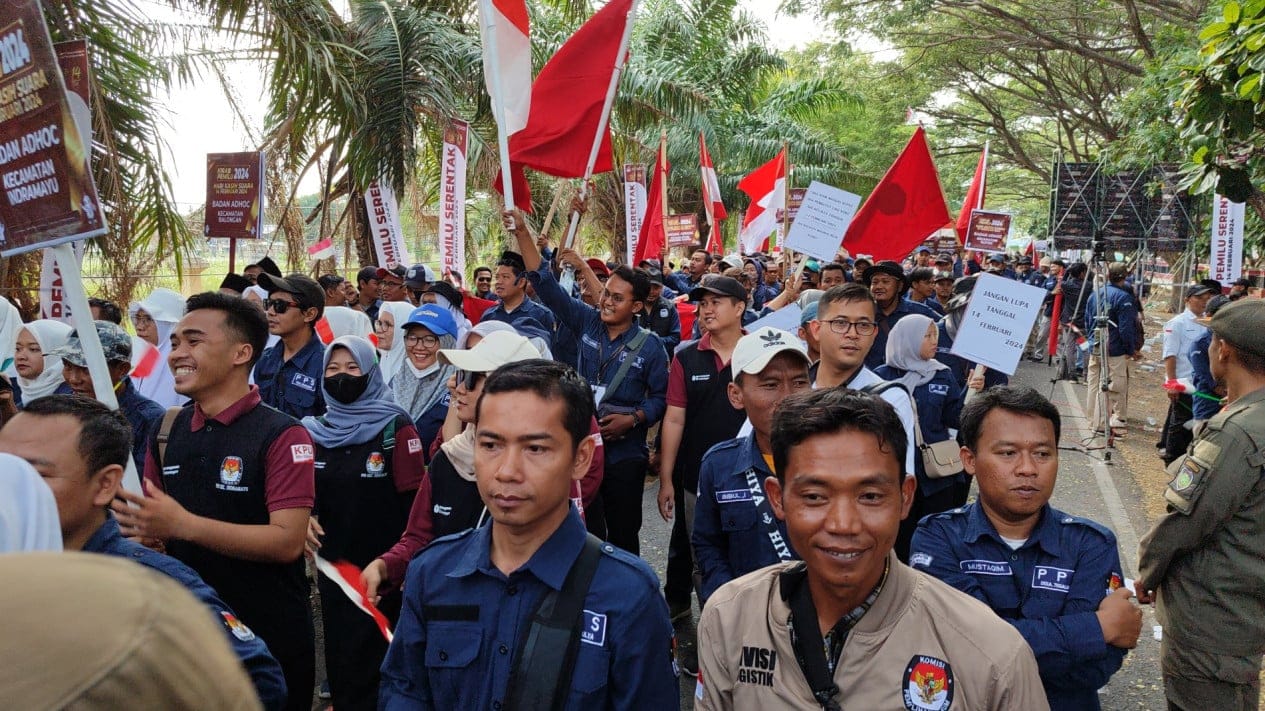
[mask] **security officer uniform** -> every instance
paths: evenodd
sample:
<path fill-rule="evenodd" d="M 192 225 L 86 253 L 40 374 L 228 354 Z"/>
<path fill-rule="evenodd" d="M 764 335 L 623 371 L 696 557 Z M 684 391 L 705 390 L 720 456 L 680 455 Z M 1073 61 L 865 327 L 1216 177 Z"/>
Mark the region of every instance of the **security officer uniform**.
<path fill-rule="evenodd" d="M 379 708 L 385 711 L 408 709 L 500 709 L 504 706 L 517 651 L 536 605 L 547 590 L 560 590 L 588 535 L 574 510 L 523 567 L 506 577 L 490 560 L 491 525 L 433 541 L 408 567 L 402 615 L 383 666 Z M 582 607 L 583 630 L 563 708 L 576 711 L 592 709 L 679 709 L 679 687 L 672 667 L 671 631 L 666 604 L 658 591 L 657 577 L 643 560 L 606 543 Z"/>
<path fill-rule="evenodd" d="M 974 711 L 1041 711 L 1048 708 L 1033 653 L 1019 633 L 978 601 L 933 578 L 911 570 L 889 553 L 887 574 L 869 608 L 856 620 L 845 637 L 832 677 L 840 692 L 834 697 L 844 708 L 871 711 L 943 711 L 962 709 Z M 823 708 L 814 696 L 798 663 L 788 624 L 792 608 L 787 598 L 795 592 L 788 583 L 804 584 L 803 563 L 793 562 L 764 567 L 718 589 L 705 606 L 699 629 L 700 672 L 695 708 L 701 711 L 764 709 L 819 711 Z"/>
<path fill-rule="evenodd" d="M 1188 452 L 1167 467 L 1171 479 L 1164 494 L 1169 510 L 1140 543 L 1138 584 L 1143 590 L 1157 590 L 1156 612 L 1164 630 L 1161 648 L 1161 664 L 1171 709 L 1257 709 L 1259 688 L 1258 675 L 1265 650 L 1265 463 L 1265 387 L 1241 396 L 1198 428 Z M 1220 317 L 1233 304 L 1217 312 Z"/>
<path fill-rule="evenodd" d="M 318 417 L 326 411 L 322 390 L 322 383 L 324 372 L 324 346 L 313 331 L 308 343 L 288 360 L 284 360 L 284 343 L 280 341 L 271 347 L 264 350 L 254 369 L 254 379 L 259 388 L 260 396 L 264 403 L 297 419 L 309 416 Z"/>
<path fill-rule="evenodd" d="M 106 522 L 90 537 L 82 551 L 121 557 L 143 565 L 177 581 L 212 612 L 214 620 L 225 629 L 229 644 L 248 673 L 265 709 L 272 711 L 282 708 L 286 699 L 286 687 L 281 668 L 270 653 L 266 644 L 238 619 L 232 609 L 221 600 L 215 590 L 205 583 L 197 573 L 174 558 L 158 553 L 122 536 L 118 523 L 111 513 L 107 512 Z"/>
<path fill-rule="evenodd" d="M 1105 596 L 1124 583 L 1114 534 L 1092 520 L 1071 516 L 1046 505 L 1029 538 L 1016 550 L 1002 539 L 978 502 L 922 519 L 914 535 L 911 547 L 911 565 L 982 601 L 1018 629 L 1035 654 L 1051 710 L 1084 711 L 1100 709 L 1097 692 L 1120 667 L 1127 651 L 1107 644 L 1095 613 Z"/>
<path fill-rule="evenodd" d="M 765 494 L 764 481 L 772 475 L 753 434 L 716 444 L 704 456 L 698 479 L 698 495 L 692 539 L 696 563 L 703 578 L 699 596 L 704 602 L 723 584 L 764 566 L 798 558 L 787 539 L 785 523 L 773 516 Z"/>

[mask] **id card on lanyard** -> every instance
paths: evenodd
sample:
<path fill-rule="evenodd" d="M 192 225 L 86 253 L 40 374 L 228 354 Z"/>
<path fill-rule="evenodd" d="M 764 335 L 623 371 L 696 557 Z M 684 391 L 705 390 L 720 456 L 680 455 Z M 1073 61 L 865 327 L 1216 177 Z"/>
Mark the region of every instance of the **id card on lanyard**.
<path fill-rule="evenodd" d="M 788 561 L 794 559 L 788 544 L 777 526 L 776 521 L 767 498 L 757 470 L 752 467 L 743 472 L 751 495 L 751 500 L 756 509 L 760 519 L 758 525 L 762 525 L 780 561 Z"/>

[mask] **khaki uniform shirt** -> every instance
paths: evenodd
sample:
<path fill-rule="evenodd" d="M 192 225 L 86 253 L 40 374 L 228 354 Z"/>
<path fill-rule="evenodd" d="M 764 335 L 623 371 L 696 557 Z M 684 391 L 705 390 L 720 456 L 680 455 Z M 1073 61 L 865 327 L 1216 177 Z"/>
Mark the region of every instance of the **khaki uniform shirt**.
<path fill-rule="evenodd" d="M 1228 656 L 1250 656 L 1265 653 L 1265 481 L 1265 387 L 1237 399 L 1198 429 L 1188 452 L 1168 467 L 1171 479 L 1164 493 L 1169 511 L 1140 542 L 1139 580 L 1145 588 L 1158 591 L 1157 614 L 1166 636 L 1179 644 Z"/>
<path fill-rule="evenodd" d="M 874 603 L 847 636 L 833 679 L 841 691 L 837 698 L 843 709 L 861 711 L 944 711 L 948 709 L 1039 711 L 1049 709 L 1033 653 L 1018 632 L 982 603 L 929 576 L 913 571 L 891 554 L 889 576 Z M 798 563 L 789 562 L 761 569 L 722 586 L 707 602 L 698 631 L 700 680 L 696 693 L 696 708 L 704 711 L 727 709 L 800 709 L 821 711 L 796 658 L 787 626 L 790 609 L 780 592 L 779 574 Z"/>

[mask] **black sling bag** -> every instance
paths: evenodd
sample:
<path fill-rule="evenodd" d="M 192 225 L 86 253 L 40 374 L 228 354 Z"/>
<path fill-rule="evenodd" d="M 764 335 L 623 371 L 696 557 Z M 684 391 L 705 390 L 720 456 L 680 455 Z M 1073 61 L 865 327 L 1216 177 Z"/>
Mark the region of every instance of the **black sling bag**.
<path fill-rule="evenodd" d="M 787 600 L 793 616 L 794 632 L 792 639 L 797 661 L 809 685 L 815 699 L 824 711 L 840 711 L 840 706 L 835 697 L 841 693 L 826 665 L 823 637 L 818 625 L 817 614 L 812 602 L 806 578 L 806 571 L 803 564 L 781 574 L 779 582 L 783 599 Z"/>
<path fill-rule="evenodd" d="M 510 672 L 505 708 L 511 711 L 561 710 L 565 707 L 579 648 L 583 604 L 601 556 L 601 541 L 591 534 L 586 534 L 585 544 L 568 574 L 560 591 L 549 590 L 540 600 L 530 618 L 530 623 L 521 641 Z"/>

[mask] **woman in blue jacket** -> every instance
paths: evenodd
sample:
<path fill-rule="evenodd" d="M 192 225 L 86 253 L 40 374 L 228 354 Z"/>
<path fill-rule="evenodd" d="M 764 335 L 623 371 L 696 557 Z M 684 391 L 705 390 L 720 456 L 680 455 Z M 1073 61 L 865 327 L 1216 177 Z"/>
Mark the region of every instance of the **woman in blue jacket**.
<path fill-rule="evenodd" d="M 950 430 L 956 430 L 964 399 L 964 389 L 950 368 L 935 359 L 939 332 L 934 320 L 922 315 L 912 314 L 903 318 L 892 327 L 886 345 L 886 363 L 874 370 L 883 379 L 901 384 L 912 396 L 916 405 L 920 429 L 925 443 L 930 444 L 952 439 Z M 964 505 L 970 482 L 962 472 L 947 477 L 929 478 L 924 470 L 921 456 L 915 453 L 914 460 L 918 485 L 909 515 L 902 522 L 896 546 L 897 555 L 903 560 L 907 560 L 910 540 L 919 520 L 925 516 Z M 978 388 L 983 384 L 981 378 L 971 386 Z"/>

